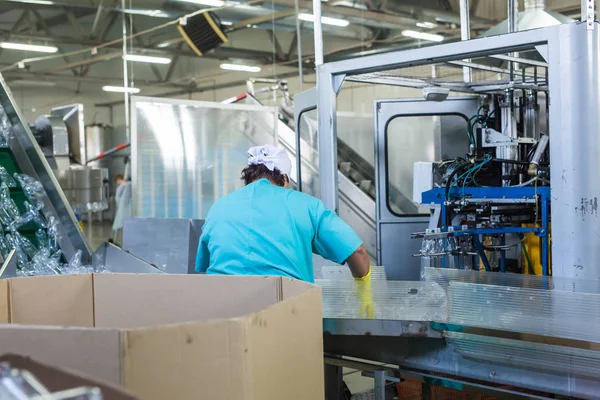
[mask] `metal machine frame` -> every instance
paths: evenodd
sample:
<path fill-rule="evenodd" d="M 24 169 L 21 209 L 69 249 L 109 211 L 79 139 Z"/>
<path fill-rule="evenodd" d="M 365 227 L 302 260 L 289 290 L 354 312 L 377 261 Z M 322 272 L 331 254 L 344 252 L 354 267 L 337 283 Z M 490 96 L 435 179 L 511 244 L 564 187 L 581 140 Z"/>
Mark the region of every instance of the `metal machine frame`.
<path fill-rule="evenodd" d="M 550 159 L 551 163 L 551 192 L 543 194 L 552 202 L 551 215 L 553 235 L 552 248 L 552 275 L 562 278 L 599 279 L 600 271 L 596 265 L 600 255 L 600 236 L 597 229 L 597 199 L 600 195 L 600 185 L 593 174 L 600 169 L 600 160 L 597 155 L 600 148 L 600 126 L 597 122 L 597 111 L 600 105 L 600 28 L 597 22 L 590 27 L 585 23 L 576 23 L 428 47 L 365 57 L 320 65 L 317 70 L 320 195 L 326 206 L 338 212 L 338 194 L 336 128 L 336 98 L 344 82 L 354 75 L 441 63 L 460 63 L 468 59 L 536 49 L 547 62 L 548 70 Z M 401 368 L 425 377 L 424 371 L 447 374 L 453 377 L 474 379 L 499 391 L 506 391 L 500 384 L 574 397 L 595 398 L 600 391 L 600 383 L 594 379 L 585 379 L 568 372 L 532 370 L 520 365 L 491 360 L 474 360 L 457 352 L 442 338 L 433 336 L 431 328 L 418 333 L 406 332 L 403 327 L 410 325 L 410 321 L 384 321 L 325 319 L 326 395 L 329 400 L 341 399 L 342 366 L 351 366 L 347 356 L 397 365 Z M 387 380 L 384 367 L 374 373 L 380 399 L 383 381 Z M 503 344 L 509 352 L 519 347 L 519 335 L 514 335 Z M 408 246 L 408 238 L 397 237 L 397 246 Z M 381 160 L 380 147 L 376 146 L 376 160 Z M 452 330 L 447 327 L 437 327 L 442 331 Z"/>
<path fill-rule="evenodd" d="M 551 211 L 554 232 L 577 232 L 583 240 L 553 240 L 553 272 L 554 276 L 598 279 L 600 275 L 600 270 L 594 267 L 600 255 L 600 243 L 591 241 L 591 237 L 598 237 L 595 226 L 589 217 L 589 201 L 600 196 L 600 184 L 590 184 L 587 172 L 593 171 L 598 162 L 595 150 L 600 134 L 594 135 L 600 128 L 595 117 L 600 101 L 598 97 L 600 78 L 597 74 L 600 56 L 596 50 L 600 41 L 600 27 L 589 31 L 585 23 L 574 23 L 515 33 L 404 51 L 400 51 L 319 65 L 317 72 L 318 91 L 320 196 L 327 207 L 338 211 L 337 147 L 336 142 L 336 98 L 345 80 L 352 75 L 447 62 L 452 62 L 486 56 L 535 49 L 547 60 L 549 72 L 548 89 L 551 96 L 549 126 L 552 169 L 559 172 L 552 175 L 551 182 L 554 204 Z M 573 143 L 579 132 L 590 132 L 586 135 L 587 143 Z"/>
<path fill-rule="evenodd" d="M 6 112 L 12 125 L 14 134 L 10 135 L 8 143 L 17 163 L 23 172 L 40 181 L 44 188 L 47 196 L 44 200 L 46 216 L 55 215 L 60 222 L 59 245 L 66 258 L 70 259 L 78 250 L 82 250 L 82 260 L 88 260 L 91 256 L 91 251 L 85 239 L 73 212 L 52 170 L 18 108 L 10 90 L 4 79 L 0 75 L 0 104 Z"/>

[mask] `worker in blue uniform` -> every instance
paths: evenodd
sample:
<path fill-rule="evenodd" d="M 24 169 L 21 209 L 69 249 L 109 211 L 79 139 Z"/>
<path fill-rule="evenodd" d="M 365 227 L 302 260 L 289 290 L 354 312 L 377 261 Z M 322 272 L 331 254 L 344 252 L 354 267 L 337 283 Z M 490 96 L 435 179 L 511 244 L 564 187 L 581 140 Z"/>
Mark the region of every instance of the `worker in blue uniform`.
<path fill-rule="evenodd" d="M 367 318 L 373 318 L 373 302 L 370 287 L 370 258 L 360 238 L 347 224 L 318 199 L 301 192 L 288 189 L 291 163 L 286 150 L 269 145 L 250 148 L 248 166 L 241 172 L 245 186 L 220 199 L 211 208 L 204 223 L 196 260 L 196 272 L 207 274 L 285 276 L 313 283 L 314 277 L 312 254 L 316 253 L 329 260 L 340 264 L 347 263 L 356 283 L 356 292 L 361 302 L 361 315 Z"/>

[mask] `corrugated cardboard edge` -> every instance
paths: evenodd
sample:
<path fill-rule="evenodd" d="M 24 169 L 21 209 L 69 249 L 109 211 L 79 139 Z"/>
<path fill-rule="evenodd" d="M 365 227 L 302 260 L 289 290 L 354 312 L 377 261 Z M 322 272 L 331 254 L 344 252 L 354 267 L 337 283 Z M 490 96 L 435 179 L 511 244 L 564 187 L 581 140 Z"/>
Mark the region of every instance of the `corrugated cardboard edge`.
<path fill-rule="evenodd" d="M 10 280 L 8 279 L 2 279 L 0 282 L 0 323 L 10 323 L 11 320 L 10 315 L 10 286 L 9 288 Z"/>
<path fill-rule="evenodd" d="M 251 389 L 246 399 L 259 400 L 302 400 L 306 399 L 317 400 L 324 399 L 323 343 L 322 328 L 322 305 L 320 288 L 304 282 L 294 281 L 287 278 L 281 278 L 281 294 L 284 300 L 247 318 L 248 351 L 251 381 Z"/>
<path fill-rule="evenodd" d="M 245 399 L 249 387 L 247 359 L 246 317 L 229 319 L 128 330 L 123 332 L 122 350 L 123 354 L 123 386 L 145 400 L 184 399 L 200 398 L 215 400 L 230 400 Z"/>
<path fill-rule="evenodd" d="M 93 305 L 92 274 L 75 274 L 73 275 L 60 275 L 10 278 L 9 286 L 10 322 L 18 324 L 91 327 L 94 325 L 93 318 Z"/>
<path fill-rule="evenodd" d="M 102 329 L 86 327 L 67 327 L 24 325 L 8 324 L 10 325 L 0 325 L 0 354 L 11 353 L 24 355 L 46 364 L 53 365 L 84 373 L 92 377 L 116 384 L 120 384 L 122 374 L 118 358 L 120 354 L 119 331 L 112 329 Z"/>

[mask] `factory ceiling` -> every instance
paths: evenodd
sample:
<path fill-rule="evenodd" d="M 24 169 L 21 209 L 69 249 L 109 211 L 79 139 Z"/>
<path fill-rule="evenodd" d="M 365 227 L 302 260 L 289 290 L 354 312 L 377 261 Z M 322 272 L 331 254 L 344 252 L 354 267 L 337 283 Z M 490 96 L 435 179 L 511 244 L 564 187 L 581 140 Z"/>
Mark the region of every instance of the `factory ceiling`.
<path fill-rule="evenodd" d="M 151 87 L 161 93 L 182 93 L 200 90 L 203 86 L 200 81 L 206 76 L 219 77 L 219 85 L 225 85 L 218 63 L 242 61 L 263 67 L 265 74 L 278 72 L 278 77 L 298 74 L 298 39 L 301 43 L 302 64 L 307 74 L 313 71 L 312 22 L 300 21 L 301 36 L 296 35 L 296 0 L 253 1 L 216 11 L 229 31 L 229 43 L 208 53 L 203 57 L 197 57 L 183 42 L 174 26 L 153 30 L 157 27 L 206 6 L 197 4 L 207 1 L 177 0 L 126 0 L 124 10 L 119 0 L 6 0 L 0 3 L 0 41 L 47 45 L 59 48 L 57 54 L 20 64 L 21 59 L 37 58 L 41 54 L 0 49 L 0 70 L 7 80 L 15 82 L 36 81 L 59 82 L 77 92 L 90 85 L 122 83 L 122 36 L 124 27 L 128 35 L 149 31 L 128 41 L 129 51 L 138 54 L 169 58 L 168 65 L 143 64 L 134 67 L 136 85 Z M 346 27 L 323 25 L 326 61 L 433 44 L 427 41 L 406 36 L 402 33 L 407 30 L 439 35 L 446 41 L 460 40 L 459 0 L 330 0 L 322 3 L 322 15 L 348 22 Z M 481 35 L 506 18 L 506 0 L 470 0 L 472 36 Z M 557 1 L 548 0 L 548 10 L 575 16 L 579 9 L 579 0 Z M 311 14 L 311 0 L 297 0 L 299 13 Z M 231 73 L 230 85 L 238 84 L 244 78 L 238 73 Z"/>

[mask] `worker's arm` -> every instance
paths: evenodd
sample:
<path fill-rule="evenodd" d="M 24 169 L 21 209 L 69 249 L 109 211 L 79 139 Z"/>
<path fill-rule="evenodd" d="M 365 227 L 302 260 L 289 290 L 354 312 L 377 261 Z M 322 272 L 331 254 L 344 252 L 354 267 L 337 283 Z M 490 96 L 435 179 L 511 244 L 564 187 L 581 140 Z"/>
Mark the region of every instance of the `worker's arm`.
<path fill-rule="evenodd" d="M 374 319 L 374 304 L 371 286 L 370 258 L 365 248 L 362 244 L 347 260 L 347 263 L 355 281 L 355 292 L 360 302 L 359 318 Z"/>
<path fill-rule="evenodd" d="M 351 268 L 353 275 L 361 277 L 366 273 L 369 265 L 368 256 L 361 240 L 351 227 L 337 215 L 332 211 L 326 208 L 320 200 L 315 202 L 313 213 L 315 233 L 313 240 L 313 252 L 320 255 L 324 258 L 339 264 L 344 264 L 346 261 Z"/>
<path fill-rule="evenodd" d="M 352 274 L 356 278 L 362 278 L 366 276 L 370 270 L 370 258 L 367 252 L 365 247 L 361 244 L 348 258 L 346 262 Z"/>
<path fill-rule="evenodd" d="M 207 237 L 204 233 L 200 239 L 196 258 L 195 269 L 196 273 L 206 273 L 207 270 L 210 264 L 210 255 L 208 249 L 207 241 Z"/>

